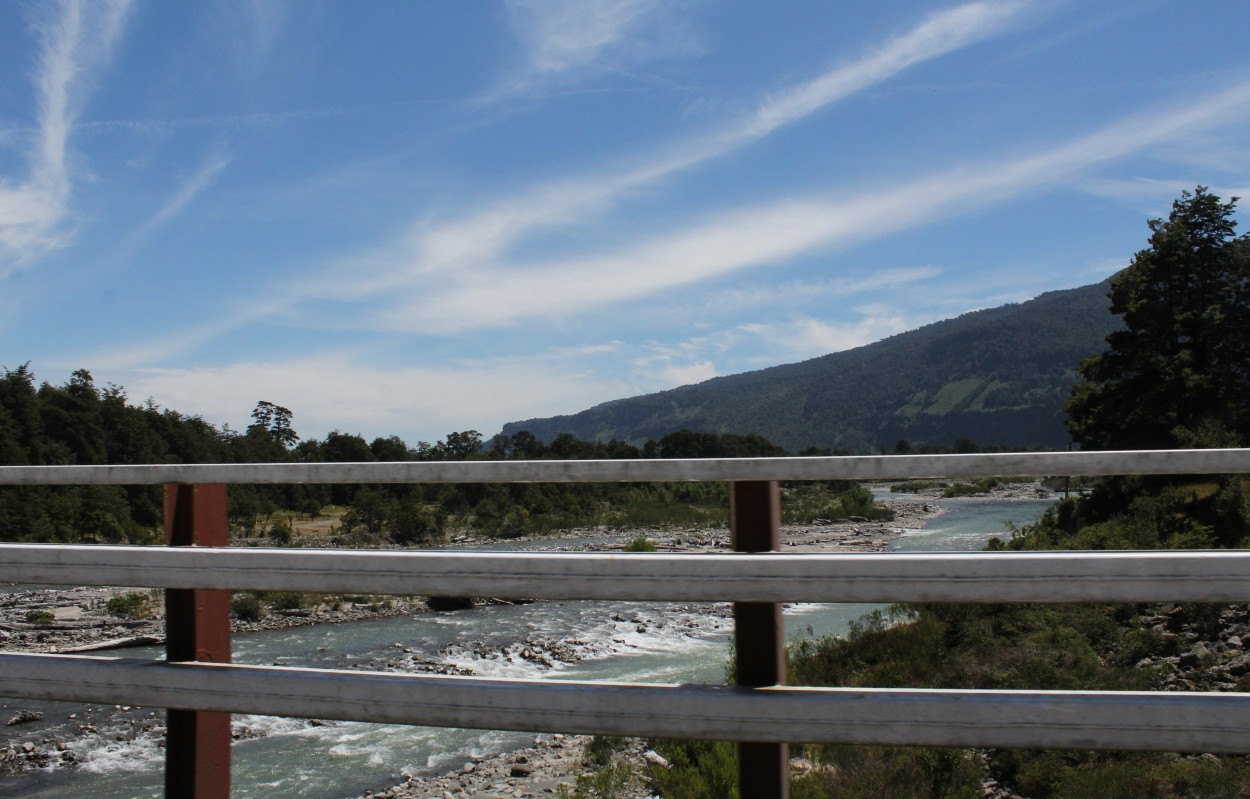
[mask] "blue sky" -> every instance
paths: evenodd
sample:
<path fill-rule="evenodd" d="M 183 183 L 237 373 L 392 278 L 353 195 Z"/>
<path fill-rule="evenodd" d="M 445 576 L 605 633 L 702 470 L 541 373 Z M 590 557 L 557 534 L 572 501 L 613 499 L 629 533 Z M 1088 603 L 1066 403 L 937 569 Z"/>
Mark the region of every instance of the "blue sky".
<path fill-rule="evenodd" d="M 1250 187 L 1250 4 L 1219 0 L 1091 2 L 714 2 L 710 0 L 538 0 L 400 3 L 71 1 L 0 3 L 0 363 L 60 384 L 78 367 L 131 396 L 241 428 L 258 399 L 289 406 L 299 433 L 316 438 L 331 430 L 431 441 L 470 427 L 491 436 L 506 421 L 578 411 L 600 402 L 847 349 L 943 318 L 1105 279 L 1145 245 L 1147 217 L 1165 215 L 1179 191 L 1202 183 L 1226 198 Z"/>

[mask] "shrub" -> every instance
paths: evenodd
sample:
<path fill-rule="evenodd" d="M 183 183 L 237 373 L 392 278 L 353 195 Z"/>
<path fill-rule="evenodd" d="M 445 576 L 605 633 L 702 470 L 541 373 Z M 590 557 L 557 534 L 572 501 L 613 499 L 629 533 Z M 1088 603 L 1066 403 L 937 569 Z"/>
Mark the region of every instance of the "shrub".
<path fill-rule="evenodd" d="M 293 530 L 286 518 L 280 518 L 269 527 L 268 536 L 276 543 L 280 545 L 288 545 L 292 542 L 293 536 Z"/>
<path fill-rule="evenodd" d="M 943 496 L 949 498 L 978 495 L 987 493 L 995 487 L 1001 484 L 1000 479 L 993 477 L 979 479 L 974 483 L 961 482 L 944 488 Z"/>
<path fill-rule="evenodd" d="M 650 541 L 644 536 L 640 534 L 626 543 L 624 547 L 624 551 L 629 552 L 655 552 L 657 548 L 654 542 Z"/>
<path fill-rule="evenodd" d="M 739 799 L 737 747 L 731 741 L 671 740 L 649 740 L 656 752 L 669 761 L 670 767 L 652 765 L 648 767 L 648 776 L 656 793 L 668 799 Z"/>
<path fill-rule="evenodd" d="M 267 594 L 266 598 L 271 607 L 278 611 L 289 610 L 295 610 L 304 607 L 304 597 L 300 592 L 282 591 L 278 591 Z"/>
<path fill-rule="evenodd" d="M 52 624 L 55 620 L 55 616 L 52 612 L 45 610 L 31 610 L 26 613 L 25 618 L 26 623 L 35 625 L 44 626 Z"/>
<path fill-rule="evenodd" d="M 253 593 L 240 593 L 234 595 L 231 600 L 231 611 L 239 621 L 256 621 L 264 614 L 264 608 L 259 598 Z"/>
<path fill-rule="evenodd" d="M 875 520 L 890 520 L 895 516 L 892 509 L 875 503 L 871 491 L 863 486 L 857 486 L 842 494 L 838 499 L 838 505 L 835 509 L 835 518 L 848 518 L 854 516 Z"/>
<path fill-rule="evenodd" d="M 106 602 L 106 609 L 110 615 L 138 619 L 143 619 L 151 617 L 153 613 L 149 596 L 140 592 L 130 592 L 123 595 L 112 597 Z"/>
<path fill-rule="evenodd" d="M 924 490 L 934 488 L 945 488 L 947 484 L 938 481 L 928 480 L 914 480 L 891 484 L 890 489 L 891 493 L 915 493 Z"/>
<path fill-rule="evenodd" d="M 631 795 L 629 791 L 637 782 L 634 772 L 627 760 L 617 755 L 590 773 L 578 776 L 572 793 L 562 787 L 557 795 L 561 799 L 625 799 Z"/>

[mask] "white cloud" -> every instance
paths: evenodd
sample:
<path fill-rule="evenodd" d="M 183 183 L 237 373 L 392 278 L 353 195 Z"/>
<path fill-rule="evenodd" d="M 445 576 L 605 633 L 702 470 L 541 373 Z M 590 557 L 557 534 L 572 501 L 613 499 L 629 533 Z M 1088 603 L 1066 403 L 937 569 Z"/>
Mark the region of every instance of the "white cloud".
<path fill-rule="evenodd" d="M 832 70 L 804 84 L 779 92 L 759 107 L 751 120 L 733 135 L 750 139 L 768 134 L 782 126 L 803 118 L 828 105 L 887 79 L 918 63 L 952 52 L 995 35 L 1017 20 L 1029 4 L 1021 2 L 973 2 L 933 14 L 919 26 L 891 40 L 875 52 L 846 66 Z"/>
<path fill-rule="evenodd" d="M 669 364 L 658 370 L 656 377 L 663 383 L 670 387 L 699 383 L 715 377 L 719 374 L 713 362 L 706 360 L 693 363 L 683 364 Z"/>
<path fill-rule="evenodd" d="M 512 0 L 508 4 L 510 20 L 514 30 L 526 48 L 532 68 L 539 74 L 553 74 L 586 67 L 598 61 L 605 55 L 628 45 L 632 36 L 644 28 L 664 4 L 655 0 Z"/>
<path fill-rule="evenodd" d="M 1093 179 L 1083 182 L 1082 187 L 1091 194 L 1112 199 L 1135 208 L 1148 217 L 1166 217 L 1170 212 L 1173 201 L 1184 191 L 1193 192 L 1200 183 L 1207 186 L 1213 194 L 1225 199 L 1247 196 L 1247 189 L 1244 183 L 1240 185 L 1220 185 L 1207 180 L 1184 178 L 1159 179 L 1139 177 L 1130 179 Z"/>
<path fill-rule="evenodd" d="M 1161 203 L 1168 204 L 1184 189 L 1192 190 L 1193 186 L 1189 181 L 1178 179 L 1165 179 L 1138 177 L 1129 179 L 1117 178 L 1092 178 L 1082 182 L 1082 188 L 1088 193 L 1138 207 L 1145 205 L 1155 210 Z"/>
<path fill-rule="evenodd" d="M 774 351 L 779 350 L 790 359 L 799 360 L 861 347 L 910 329 L 920 323 L 895 309 L 878 305 L 871 305 L 856 309 L 859 319 L 835 322 L 806 317 L 801 317 L 782 324 L 744 324 L 740 329 L 759 338 Z M 769 361 L 774 362 L 775 355 L 769 355 Z"/>
<path fill-rule="evenodd" d="M 40 59 L 34 72 L 37 123 L 27 155 L 28 173 L 24 180 L 0 176 L 0 277 L 25 266 L 46 253 L 67 243 L 73 230 L 66 222 L 72 182 L 68 161 L 68 139 L 85 94 L 97 70 L 106 63 L 121 33 L 130 0 L 102 0 L 98 2 L 64 0 L 49 17 L 35 23 L 41 39 Z"/>
<path fill-rule="evenodd" d="M 1095 280 L 1100 281 L 1112 275 L 1128 266 L 1130 262 L 1128 258 L 1120 256 L 1095 260 L 1085 265 L 1083 272 L 1089 275 Z"/>
<path fill-rule="evenodd" d="M 119 376 L 131 398 L 150 397 L 163 406 L 202 416 L 212 423 L 228 422 L 237 429 L 245 428 L 254 404 L 262 399 L 285 405 L 295 413 L 294 426 L 304 438 L 319 438 L 334 428 L 368 437 L 397 434 L 414 444 L 419 440 L 434 440 L 451 431 L 474 428 L 488 435 L 510 420 L 550 415 L 555 409 L 573 413 L 608 398 L 626 393 L 624 384 L 614 379 L 594 381 L 556 364 L 527 360 L 444 366 L 370 365 L 359 353 L 335 352 L 275 362 L 248 362 L 183 369 L 143 369 Z"/>
<path fill-rule="evenodd" d="M 140 235 L 144 235 L 161 226 L 180 213 L 203 191 L 214 183 L 233 158 L 216 152 L 205 160 L 203 164 L 184 182 L 174 190 L 161 206 L 140 228 Z"/>
<path fill-rule="evenodd" d="M 1250 82 L 1188 103 L 1134 116 L 1048 150 L 1012 160 L 981 163 L 900 184 L 856 193 L 855 199 L 816 197 L 724 212 L 696 226 L 604 253 L 533 263 L 494 262 L 422 279 L 421 292 L 396 301 L 389 310 L 370 312 L 383 329 L 445 335 L 469 330 L 506 327 L 524 319 L 562 317 L 629 300 L 637 300 L 753 268 L 777 265 L 800 254 L 846 246 L 900 230 L 913 228 L 1067 180 L 1094 166 L 1167 141 L 1192 130 L 1217 126 L 1250 113 Z"/>
<path fill-rule="evenodd" d="M 726 288 L 709 294 L 702 307 L 709 312 L 725 313 L 764 307 L 786 308 L 802 303 L 848 297 L 859 293 L 886 288 L 895 288 L 932 279 L 943 273 L 936 265 L 891 269 L 884 269 L 861 275 L 849 275 L 834 279 L 808 280 L 756 283 Z M 680 305 L 680 312 L 689 314 L 688 304 Z"/>

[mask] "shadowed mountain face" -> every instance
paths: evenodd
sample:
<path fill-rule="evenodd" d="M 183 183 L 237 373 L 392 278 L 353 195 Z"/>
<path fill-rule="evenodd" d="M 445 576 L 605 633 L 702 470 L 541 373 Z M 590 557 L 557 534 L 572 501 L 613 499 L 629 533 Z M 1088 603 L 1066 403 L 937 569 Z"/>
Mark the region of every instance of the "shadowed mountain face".
<path fill-rule="evenodd" d="M 644 442 L 683 428 L 710 433 L 758 434 L 794 453 L 810 446 L 854 451 L 892 451 L 899 440 L 941 446 L 965 437 L 981 445 L 1058 449 L 1068 447 L 1063 409 L 1081 359 L 1105 350 L 1105 336 L 1122 324 L 1108 309 L 1107 282 L 1074 289 L 1047 293 L 1029 301 L 971 313 L 903 333 L 866 346 L 801 362 L 718 378 L 662 392 L 604 403 L 577 414 L 507 423 L 502 432 L 508 435 L 525 429 L 547 442 L 565 431 L 583 440 Z"/>

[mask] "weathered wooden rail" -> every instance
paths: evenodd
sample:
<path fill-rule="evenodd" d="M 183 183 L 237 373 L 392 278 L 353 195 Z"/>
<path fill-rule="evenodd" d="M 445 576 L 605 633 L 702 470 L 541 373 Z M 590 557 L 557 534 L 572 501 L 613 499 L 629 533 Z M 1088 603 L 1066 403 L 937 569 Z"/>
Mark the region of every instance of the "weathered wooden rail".
<path fill-rule="evenodd" d="M 229 713 L 250 713 L 408 724 L 536 731 L 708 738 L 739 741 L 742 796 L 788 797 L 788 742 L 805 742 L 1226 752 L 1250 752 L 1250 694 L 813 688 L 783 687 L 781 602 L 806 602 L 1230 602 L 1250 600 L 1250 552 L 1015 553 L 790 555 L 778 553 L 778 480 L 1071 475 L 1250 473 L 1250 449 L 1149 452 L 614 461 L 0 467 L 0 485 L 166 484 L 167 547 L 0 545 L 0 581 L 166 588 L 169 592 L 167 661 L 0 652 L 0 696 L 169 707 L 166 796 L 220 799 L 229 795 Z M 252 589 L 412 594 L 511 595 L 547 599 L 734 601 L 739 685 L 723 687 L 503 680 L 231 665 L 229 659 L 227 591 Z M 648 555 L 248 549 L 225 549 L 225 483 L 615 482 L 664 480 L 730 480 L 734 554 Z"/>

